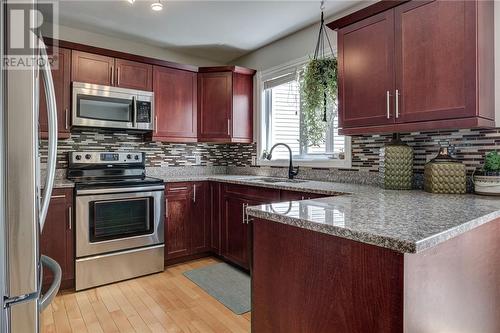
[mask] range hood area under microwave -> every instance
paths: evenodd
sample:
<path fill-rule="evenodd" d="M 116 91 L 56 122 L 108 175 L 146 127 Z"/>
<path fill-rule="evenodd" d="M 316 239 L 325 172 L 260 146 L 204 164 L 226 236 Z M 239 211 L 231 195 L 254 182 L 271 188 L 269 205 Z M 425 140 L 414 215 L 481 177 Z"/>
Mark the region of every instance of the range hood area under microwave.
<path fill-rule="evenodd" d="M 88 127 L 111 128 L 144 131 L 153 131 L 154 127 L 154 93 L 149 91 L 144 91 L 92 84 L 77 82 L 73 82 L 72 91 L 72 126 L 83 127 Z"/>

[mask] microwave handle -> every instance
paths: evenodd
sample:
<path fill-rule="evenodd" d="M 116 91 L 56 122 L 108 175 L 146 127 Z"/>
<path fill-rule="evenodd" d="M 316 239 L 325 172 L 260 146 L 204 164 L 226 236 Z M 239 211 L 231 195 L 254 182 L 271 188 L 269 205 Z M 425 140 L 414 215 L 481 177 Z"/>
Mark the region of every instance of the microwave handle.
<path fill-rule="evenodd" d="M 136 126 L 137 112 L 137 99 L 134 95 L 132 98 L 133 110 L 133 128 L 137 127 Z"/>

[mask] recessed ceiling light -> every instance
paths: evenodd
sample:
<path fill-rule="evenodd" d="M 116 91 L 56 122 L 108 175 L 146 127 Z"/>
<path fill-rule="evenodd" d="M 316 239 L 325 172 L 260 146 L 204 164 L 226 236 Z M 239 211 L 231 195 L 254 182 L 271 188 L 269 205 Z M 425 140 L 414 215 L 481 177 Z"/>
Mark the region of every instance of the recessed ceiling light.
<path fill-rule="evenodd" d="M 130 4 L 134 4 L 135 0 L 127 0 Z"/>
<path fill-rule="evenodd" d="M 155 2 L 151 4 L 151 9 L 154 11 L 161 11 L 163 9 L 163 5 L 160 0 L 159 0 L 155 1 Z"/>

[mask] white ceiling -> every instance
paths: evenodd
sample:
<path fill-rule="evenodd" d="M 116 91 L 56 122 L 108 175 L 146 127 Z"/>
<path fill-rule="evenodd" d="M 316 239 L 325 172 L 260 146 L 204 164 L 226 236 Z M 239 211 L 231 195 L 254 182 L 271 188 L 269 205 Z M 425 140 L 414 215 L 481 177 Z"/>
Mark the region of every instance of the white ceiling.
<path fill-rule="evenodd" d="M 254 1 L 229 0 L 223 1 L 162 0 L 165 8 L 160 12 L 153 12 L 150 8 L 151 0 L 137 0 L 132 6 L 125 0 L 102 1 L 62 0 L 59 4 L 59 24 L 82 29 L 163 47 L 223 63 L 228 62 L 294 32 L 319 21 L 320 9 L 320 1 L 268 1 L 264 0 Z M 325 3 L 325 15 L 328 16 L 342 11 L 359 3 L 359 0 L 330 0 Z"/>

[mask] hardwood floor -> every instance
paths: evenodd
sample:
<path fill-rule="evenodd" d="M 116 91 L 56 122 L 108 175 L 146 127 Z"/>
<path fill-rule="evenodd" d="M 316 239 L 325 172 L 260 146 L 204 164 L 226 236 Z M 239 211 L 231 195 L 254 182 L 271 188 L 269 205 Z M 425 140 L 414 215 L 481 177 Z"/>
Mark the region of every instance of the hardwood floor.
<path fill-rule="evenodd" d="M 243 315 L 236 315 L 181 274 L 185 271 L 220 262 L 214 258 L 205 258 L 169 267 L 164 272 L 79 292 L 61 292 L 42 314 L 42 332 L 87 332 L 91 333 L 104 332 L 163 332 L 174 333 L 181 332 L 190 333 L 194 332 L 199 333 L 250 332 L 250 312 Z"/>

